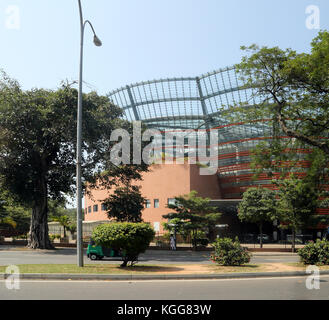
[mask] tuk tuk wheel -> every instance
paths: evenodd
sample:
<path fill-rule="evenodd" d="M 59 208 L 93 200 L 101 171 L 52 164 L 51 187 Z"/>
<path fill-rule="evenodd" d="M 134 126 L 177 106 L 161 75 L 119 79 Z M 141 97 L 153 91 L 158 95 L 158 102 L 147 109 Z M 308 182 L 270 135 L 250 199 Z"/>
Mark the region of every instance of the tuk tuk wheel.
<path fill-rule="evenodd" d="M 98 258 L 99 257 L 95 254 L 90 254 L 90 259 L 93 260 L 97 260 Z"/>

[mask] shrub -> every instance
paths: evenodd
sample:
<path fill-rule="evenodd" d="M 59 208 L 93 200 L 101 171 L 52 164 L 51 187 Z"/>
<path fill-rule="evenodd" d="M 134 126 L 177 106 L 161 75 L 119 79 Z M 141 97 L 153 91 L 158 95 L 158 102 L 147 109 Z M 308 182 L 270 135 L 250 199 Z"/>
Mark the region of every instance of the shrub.
<path fill-rule="evenodd" d="M 61 237 L 61 235 L 59 234 L 50 234 L 49 237 L 50 241 L 54 241 L 56 239 L 60 239 Z"/>
<path fill-rule="evenodd" d="M 307 244 L 302 248 L 298 250 L 298 254 L 300 257 L 301 262 L 305 264 L 315 265 L 329 265 L 329 241 L 325 240 L 321 240 L 319 239 L 315 242 L 310 242 Z"/>
<path fill-rule="evenodd" d="M 170 238 L 171 236 L 170 232 L 167 232 L 163 234 L 162 237 L 163 241 L 170 243 L 168 242 L 170 242 Z"/>
<path fill-rule="evenodd" d="M 96 244 L 106 247 L 121 251 L 123 263 L 122 263 L 121 267 L 126 267 L 130 261 L 131 266 L 138 261 L 139 254 L 145 252 L 155 235 L 153 228 L 148 223 L 111 223 L 107 224 L 103 224 L 98 226 L 93 230 L 92 237 Z"/>
<path fill-rule="evenodd" d="M 203 246 L 207 246 L 209 243 L 209 241 L 204 231 L 198 230 L 194 235 L 193 233 L 192 242 L 193 246 L 196 247 L 199 245 Z"/>
<path fill-rule="evenodd" d="M 231 238 L 218 238 L 212 245 L 215 252 L 211 256 L 211 260 L 216 263 L 220 265 L 229 266 L 239 266 L 250 262 L 251 256 L 247 249 L 242 247 L 239 242 L 237 237 L 234 242 Z"/>

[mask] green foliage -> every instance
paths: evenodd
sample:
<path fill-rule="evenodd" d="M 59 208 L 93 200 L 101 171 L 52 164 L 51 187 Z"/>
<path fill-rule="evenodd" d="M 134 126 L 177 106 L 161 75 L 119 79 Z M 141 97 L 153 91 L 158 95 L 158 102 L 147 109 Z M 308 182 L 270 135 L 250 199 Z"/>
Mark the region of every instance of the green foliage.
<path fill-rule="evenodd" d="M 18 205 L 11 199 L 7 193 L 3 192 L 0 195 L 0 222 L 4 227 L 8 227 L 12 230 L 14 235 L 24 235 L 28 233 L 30 224 L 31 215 L 30 211 L 23 207 Z"/>
<path fill-rule="evenodd" d="M 275 192 L 269 189 L 265 188 L 257 187 L 259 188 L 249 188 L 243 195 L 242 201 L 239 205 L 238 210 L 238 216 L 241 221 L 245 221 L 258 224 L 265 221 L 271 221 L 275 219 L 277 215 L 276 210 L 277 203 L 276 201 Z"/>
<path fill-rule="evenodd" d="M 323 240 L 318 239 L 316 242 L 310 242 L 307 244 L 302 248 L 298 250 L 298 254 L 300 257 L 301 262 L 302 262 L 306 265 L 329 265 L 329 241 Z"/>
<path fill-rule="evenodd" d="M 29 242 L 29 248 L 52 248 L 48 238 L 47 214 L 48 199 L 62 199 L 64 194 L 74 192 L 76 164 L 76 128 L 77 120 L 76 109 L 78 98 L 78 91 L 65 83 L 57 90 L 36 89 L 24 91 L 17 82 L 9 79 L 4 73 L 0 80 L 0 169 L 1 185 L 9 192 L 16 202 L 32 209 L 31 230 Z M 86 181 L 92 180 L 96 167 L 103 167 L 112 144 L 110 139 L 113 129 L 127 122 L 118 119 L 122 114 L 122 110 L 112 104 L 108 97 L 93 92 L 83 95 L 83 124 L 84 142 L 82 146 L 82 174 Z"/>
<path fill-rule="evenodd" d="M 242 105 L 240 107 L 232 106 L 232 110 L 226 110 L 226 116 L 235 122 L 247 122 L 251 123 L 259 119 L 268 119 L 272 128 L 271 137 L 277 137 L 284 135 L 295 139 L 302 144 L 322 150 L 325 154 L 329 155 L 329 142 L 327 134 L 329 127 L 329 72 L 329 32 L 321 31 L 311 44 L 311 52 L 299 54 L 290 49 L 283 50 L 277 47 L 270 48 L 266 47 L 259 48 L 256 44 L 248 47 L 242 47 L 249 55 L 244 57 L 241 63 L 236 66 L 241 78 L 244 82 L 246 87 L 253 88 L 254 97 L 260 104 L 249 107 Z M 325 139 L 318 139 L 325 136 Z"/>
<path fill-rule="evenodd" d="M 76 222 L 72 222 L 67 226 L 67 230 L 73 235 L 77 230 L 77 227 Z"/>
<path fill-rule="evenodd" d="M 209 239 L 207 237 L 205 232 L 200 230 L 197 230 L 192 236 L 192 243 L 194 247 L 199 246 L 197 245 L 206 246 L 209 244 Z"/>
<path fill-rule="evenodd" d="M 63 227 L 64 231 L 64 239 L 66 236 L 66 231 L 69 226 L 70 226 L 71 222 L 69 217 L 65 215 L 61 216 L 55 217 L 54 216 L 53 221 L 57 222 Z"/>
<path fill-rule="evenodd" d="M 207 229 L 210 233 L 213 230 L 215 225 L 219 220 L 222 214 L 218 212 L 218 208 L 210 205 L 210 199 L 206 198 L 198 197 L 196 191 L 191 191 L 189 194 L 181 196 L 175 197 L 176 203 L 174 204 L 169 204 L 167 207 L 176 211 L 163 216 L 165 218 L 170 220 L 169 224 L 165 224 L 165 229 L 170 230 L 173 228 L 168 225 L 170 224 L 176 224 L 176 231 L 184 236 L 191 234 L 193 239 L 195 234 L 199 230 Z M 196 247 L 195 243 L 192 244 Z"/>
<path fill-rule="evenodd" d="M 73 208 L 66 208 L 67 202 L 63 199 L 60 199 L 56 200 L 49 200 L 48 203 L 48 209 L 49 221 L 54 221 L 54 218 L 62 216 L 68 216 L 71 220 L 75 220 L 76 218 L 76 214 L 77 210 Z"/>
<path fill-rule="evenodd" d="M 315 189 L 323 188 L 323 181 L 328 178 L 327 161 L 329 150 L 329 141 L 328 137 L 329 121 L 329 32 L 321 31 L 311 44 L 311 53 L 298 53 L 290 49 L 283 50 L 277 47 L 270 48 L 266 47 L 261 48 L 256 45 L 241 48 L 248 53 L 236 67 L 240 77 L 245 84 L 245 88 L 253 88 L 253 98 L 259 103 L 253 106 L 247 106 L 243 104 L 237 107 L 233 106 L 227 110 L 223 110 L 223 116 L 231 122 L 244 122 L 252 125 L 256 122 L 264 124 L 266 140 L 258 144 L 251 154 L 252 160 L 251 167 L 257 175 L 264 172 L 270 178 L 281 179 L 289 177 L 292 168 L 296 167 L 299 161 L 304 160 L 309 161 L 311 167 L 307 169 L 307 182 L 311 181 Z M 289 137 L 282 140 L 282 136 Z M 310 154 L 304 153 L 312 150 Z"/>
<path fill-rule="evenodd" d="M 214 253 L 211 256 L 211 260 L 216 263 L 220 265 L 227 266 L 239 266 L 250 262 L 251 255 L 246 249 L 242 247 L 237 239 L 233 240 L 229 238 L 218 238 L 212 245 L 214 249 Z"/>
<path fill-rule="evenodd" d="M 122 222 L 142 222 L 142 210 L 144 209 L 146 200 L 141 194 L 140 187 L 128 184 L 124 187 L 119 187 L 115 189 L 114 193 L 109 196 L 103 203 L 104 203 L 107 209 L 107 214 L 109 219 L 113 218 L 117 221 Z"/>
<path fill-rule="evenodd" d="M 73 234 L 75 233 L 77 228 L 76 223 L 72 218 L 66 215 L 59 215 L 61 216 L 56 216 L 51 219 L 55 222 L 57 222 L 63 227 L 64 233 L 64 239 L 66 236 L 66 230 L 70 231 L 72 235 Z"/>
<path fill-rule="evenodd" d="M 169 232 L 167 232 L 162 235 L 162 239 L 167 242 L 170 242 L 171 233 Z"/>
<path fill-rule="evenodd" d="M 283 224 L 281 227 L 286 227 L 296 231 L 308 225 L 311 217 L 315 214 L 316 210 L 320 203 L 319 200 L 319 192 L 312 185 L 305 182 L 292 176 L 292 178 L 277 182 L 279 187 L 278 196 L 279 196 L 278 205 L 278 214 L 280 219 Z"/>
<path fill-rule="evenodd" d="M 126 267 L 129 261 L 132 266 L 136 262 L 137 262 L 139 254 L 145 252 L 155 235 L 153 228 L 148 223 L 112 223 L 99 225 L 93 230 L 92 237 L 96 244 L 121 251 L 123 254 L 123 262 L 122 267 Z"/>
<path fill-rule="evenodd" d="M 59 234 L 50 234 L 49 237 L 50 241 L 54 241 L 56 239 L 60 239 L 61 237 L 61 235 Z"/>
<path fill-rule="evenodd" d="M 263 238 L 262 235 L 262 229 L 264 221 L 272 221 L 277 218 L 277 203 L 276 199 L 275 192 L 266 188 L 257 187 L 259 188 L 250 188 L 243 194 L 243 198 L 241 202 L 238 207 L 238 218 L 242 221 L 250 222 L 255 223 L 259 226 L 260 236 L 260 246 L 262 247 Z"/>
<path fill-rule="evenodd" d="M 6 217 L 10 219 L 14 222 L 14 226 L 15 232 L 16 234 L 25 235 L 29 232 L 30 228 L 31 212 L 25 208 L 20 206 L 14 206 L 10 205 L 6 207 L 7 214 L 8 212 L 8 217 Z"/>
<path fill-rule="evenodd" d="M 88 180 L 88 189 L 86 190 L 90 195 L 90 190 L 97 189 L 103 189 L 122 188 L 131 186 L 132 182 L 141 181 L 142 179 L 142 174 L 149 171 L 149 165 L 143 161 L 140 165 L 134 164 L 134 157 L 139 156 L 143 159 L 142 151 L 148 143 L 147 141 L 137 141 L 134 137 L 134 128 L 132 123 L 126 121 L 116 120 L 118 127 L 127 131 L 130 135 L 127 137 L 122 137 L 121 143 L 124 138 L 126 143 L 130 146 L 130 150 L 125 150 L 126 154 L 129 151 L 128 163 L 116 165 L 113 160 L 119 159 L 122 155 L 123 149 L 121 144 L 121 152 L 117 154 L 110 152 L 104 153 L 102 160 L 102 166 L 94 173 L 93 178 Z M 144 124 L 141 124 L 141 134 L 147 129 Z M 139 153 L 135 150 L 140 150 L 140 155 Z M 136 191 L 135 189 L 130 191 Z"/>
<path fill-rule="evenodd" d="M 316 214 L 316 209 L 321 206 L 321 202 L 319 199 L 321 192 L 319 189 L 315 188 L 313 184 L 307 181 L 298 179 L 291 175 L 290 179 L 276 182 L 279 187 L 278 198 L 279 196 L 278 205 L 278 215 L 281 223 L 280 228 L 288 228 L 292 230 L 292 248 L 294 251 L 295 245 L 295 236 L 298 230 L 306 227 L 315 226 L 321 222 L 328 222 L 327 218 Z"/>

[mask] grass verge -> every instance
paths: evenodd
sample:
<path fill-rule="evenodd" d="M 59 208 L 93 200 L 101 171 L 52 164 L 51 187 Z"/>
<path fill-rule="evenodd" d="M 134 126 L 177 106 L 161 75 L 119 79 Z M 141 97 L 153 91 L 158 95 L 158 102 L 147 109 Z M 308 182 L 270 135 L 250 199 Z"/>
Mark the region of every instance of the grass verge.
<path fill-rule="evenodd" d="M 243 272 L 256 272 L 265 271 L 262 265 L 249 265 L 233 267 L 229 267 L 208 265 L 136 265 L 132 267 L 120 268 L 119 264 L 101 264 L 85 265 L 84 267 L 80 268 L 75 265 L 69 264 L 63 264 L 59 265 L 51 264 L 41 264 L 37 265 L 18 265 L 21 274 L 37 273 L 46 274 L 64 274 L 68 273 L 73 274 L 148 274 L 209 274 L 220 273 Z M 5 273 L 6 266 L 0 266 L 0 273 Z"/>
<path fill-rule="evenodd" d="M 307 267 L 300 263 L 287 263 L 285 264 L 275 263 L 273 264 L 258 264 L 260 265 L 249 264 L 242 266 L 221 266 L 213 264 L 207 265 L 203 264 L 187 265 L 136 265 L 132 267 L 120 268 L 119 264 L 88 264 L 81 268 L 78 267 L 72 264 L 42 264 L 34 265 L 32 264 L 18 265 L 21 274 L 27 274 L 35 273 L 48 274 L 124 274 L 128 275 L 137 274 L 207 274 L 230 273 L 271 272 L 294 271 L 303 271 Z M 0 273 L 6 273 L 6 266 L 0 266 Z M 329 270 L 329 266 L 321 266 L 320 270 Z"/>

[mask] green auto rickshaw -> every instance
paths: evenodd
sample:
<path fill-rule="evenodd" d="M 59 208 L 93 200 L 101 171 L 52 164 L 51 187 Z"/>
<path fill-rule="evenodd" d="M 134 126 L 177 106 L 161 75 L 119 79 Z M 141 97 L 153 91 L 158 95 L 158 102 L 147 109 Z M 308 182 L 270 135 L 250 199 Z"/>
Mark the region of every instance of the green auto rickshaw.
<path fill-rule="evenodd" d="M 120 257 L 122 256 L 120 252 L 120 251 L 113 249 L 101 246 L 97 246 L 93 240 L 91 239 L 88 245 L 87 252 L 87 257 L 92 260 L 100 260 L 104 258 L 105 257 Z"/>

